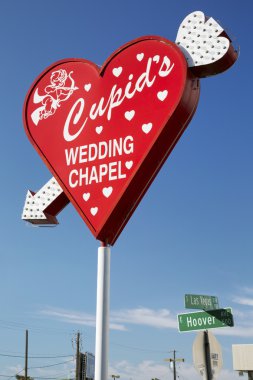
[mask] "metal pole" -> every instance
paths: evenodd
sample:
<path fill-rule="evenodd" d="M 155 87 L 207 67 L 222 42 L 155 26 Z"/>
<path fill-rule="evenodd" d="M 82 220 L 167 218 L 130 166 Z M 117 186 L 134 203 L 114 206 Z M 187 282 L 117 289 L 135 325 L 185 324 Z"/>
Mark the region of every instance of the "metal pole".
<path fill-rule="evenodd" d="M 174 349 L 173 354 L 173 370 L 174 380 L 176 380 L 176 352 Z"/>
<path fill-rule="evenodd" d="M 25 380 L 27 380 L 28 364 L 28 330 L 26 330 L 26 336 L 25 351 Z"/>
<path fill-rule="evenodd" d="M 204 346 L 205 352 L 206 376 L 207 376 L 206 379 L 208 380 L 212 380 L 213 378 L 211 369 L 210 352 L 210 346 L 209 342 L 208 331 L 204 331 Z"/>
<path fill-rule="evenodd" d="M 102 246 L 98 248 L 98 259 L 97 282 L 97 299 L 96 322 L 96 335 L 95 358 L 95 380 L 108 380 L 108 369 L 109 347 L 109 316 L 110 294 L 110 248 L 106 246 Z"/>

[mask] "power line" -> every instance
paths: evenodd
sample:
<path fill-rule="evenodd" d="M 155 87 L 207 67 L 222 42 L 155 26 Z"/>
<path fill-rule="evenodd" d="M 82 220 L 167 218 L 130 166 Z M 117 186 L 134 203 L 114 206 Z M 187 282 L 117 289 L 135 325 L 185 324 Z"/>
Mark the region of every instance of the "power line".
<path fill-rule="evenodd" d="M 49 359 L 62 358 L 73 357 L 73 354 L 69 355 L 65 355 L 49 356 L 28 356 L 29 359 Z M 26 356 L 22 355 L 18 355 L 6 354 L 0 353 L 0 356 L 4 357 L 8 357 L 23 358 Z"/>
<path fill-rule="evenodd" d="M 33 376 L 33 379 L 38 379 L 38 380 L 42 379 L 45 380 L 43 379 L 52 380 L 62 379 L 62 378 L 67 376 L 68 375 L 63 375 L 59 377 L 41 377 Z M 74 380 L 74 378 L 70 378 L 69 380 Z"/>
<path fill-rule="evenodd" d="M 30 367 L 27 369 L 38 369 L 47 368 L 64 364 L 69 363 L 74 361 L 74 357 L 72 360 L 70 360 L 62 362 L 56 363 L 49 365 L 40 366 L 34 367 Z M 20 373 L 25 369 L 23 369 L 16 374 L 11 376 L 9 375 L 0 374 L 0 377 L 7 377 L 8 379 L 8 380 L 14 377 L 16 377 L 16 375 Z M 32 376 L 32 378 L 37 379 L 39 378 L 36 376 Z M 43 378 L 46 379 L 58 379 L 56 378 Z M 42 377 L 41 379 L 43 379 Z"/>
<path fill-rule="evenodd" d="M 31 326 L 30 324 L 29 330 L 30 330 L 37 333 L 41 333 L 45 334 L 46 333 L 53 334 L 51 333 L 58 334 L 71 334 L 71 331 L 55 327 L 43 326 L 35 325 Z M 23 330 L 27 325 L 27 323 L 12 321 L 0 319 L 0 328 L 2 328 L 10 330 Z"/>
<path fill-rule="evenodd" d="M 51 367 L 64 364 L 71 362 L 75 361 L 74 360 L 74 357 L 73 359 L 66 361 L 62 362 L 49 365 L 41 366 L 34 367 L 30 367 L 28 368 L 29 370 L 32 369 L 38 369 Z"/>
<path fill-rule="evenodd" d="M 30 367 L 27 369 L 39 369 L 51 367 L 68 363 L 74 361 L 74 359 L 66 361 L 63 362 L 57 363 L 56 363 L 49 365 L 34 367 Z M 41 379 L 54 380 L 62 378 L 65 375 L 61 375 L 58 377 L 44 377 L 30 376 L 34 379 Z M 23 368 L 22 370 L 17 373 L 17 374 L 13 375 L 9 376 L 11 375 L 0 374 L 0 377 L 5 377 L 9 379 L 7 380 L 14 378 L 18 374 L 20 373 L 25 370 Z M 69 371 L 72 372 L 73 372 L 73 370 Z M 71 379 L 69 380 L 73 380 L 75 379 Z"/>
<path fill-rule="evenodd" d="M 17 377 L 15 376 L 19 374 L 23 371 L 25 370 L 23 369 L 21 370 L 16 374 L 11 376 L 8 375 L 8 379 L 6 380 L 9 380 L 14 377 Z"/>
<path fill-rule="evenodd" d="M 62 379 L 60 378 L 64 377 L 68 375 L 66 374 L 67 375 L 63 374 L 58 377 L 44 377 L 32 376 L 33 379 L 42 379 L 53 380 Z M 0 374 L 0 377 L 6 377 L 10 379 L 11 378 L 15 377 L 16 375 L 16 374 L 11 376 L 9 375 Z M 75 380 L 71 378 L 71 379 L 68 380 Z M 22 369 L 21 373 L 23 371 Z"/>
<path fill-rule="evenodd" d="M 70 355 L 66 355 L 50 356 L 31 356 L 28 358 L 33 359 L 46 359 L 59 358 L 63 358 L 72 357 L 75 355 L 71 354 Z"/>
<path fill-rule="evenodd" d="M 65 373 L 60 373 L 54 374 L 54 377 L 48 377 L 36 376 L 32 376 L 32 378 L 37 379 L 59 379 L 66 378 L 70 375 L 68 374 L 75 372 L 74 368 L 73 370 L 69 370 L 67 374 Z M 70 378 L 69 380 L 74 380 L 74 378 Z"/>
<path fill-rule="evenodd" d="M 38 380 L 43 379 L 44 380 L 45 379 L 50 380 L 54 380 L 61 379 L 64 375 L 60 377 L 36 377 L 38 376 L 34 377 L 33 375 L 33 378 Z M 69 380 L 74 380 L 74 378 L 70 378 Z"/>

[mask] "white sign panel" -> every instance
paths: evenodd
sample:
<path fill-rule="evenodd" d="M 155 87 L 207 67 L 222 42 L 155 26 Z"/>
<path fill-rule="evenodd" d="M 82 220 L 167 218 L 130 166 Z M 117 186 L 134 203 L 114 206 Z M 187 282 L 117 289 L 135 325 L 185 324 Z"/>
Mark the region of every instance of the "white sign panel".
<path fill-rule="evenodd" d="M 253 344 L 234 344 L 233 346 L 232 344 L 233 362 L 233 368 L 234 370 L 243 371 L 253 371 Z"/>

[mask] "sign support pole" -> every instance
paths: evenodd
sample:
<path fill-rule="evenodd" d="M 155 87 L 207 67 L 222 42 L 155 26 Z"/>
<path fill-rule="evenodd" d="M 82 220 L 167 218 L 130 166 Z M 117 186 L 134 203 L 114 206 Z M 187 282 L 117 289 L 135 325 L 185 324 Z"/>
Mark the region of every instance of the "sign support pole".
<path fill-rule="evenodd" d="M 97 299 L 96 322 L 96 334 L 95 357 L 95 380 L 108 380 L 108 370 L 109 348 L 109 316 L 110 294 L 110 247 L 109 247 L 102 243 L 102 246 L 98 248 L 98 258 L 97 281 Z"/>
<path fill-rule="evenodd" d="M 204 349 L 205 353 L 206 375 L 206 379 L 208 380 L 212 380 L 213 378 L 211 369 L 210 356 L 210 347 L 208 334 L 208 330 L 204 331 Z"/>

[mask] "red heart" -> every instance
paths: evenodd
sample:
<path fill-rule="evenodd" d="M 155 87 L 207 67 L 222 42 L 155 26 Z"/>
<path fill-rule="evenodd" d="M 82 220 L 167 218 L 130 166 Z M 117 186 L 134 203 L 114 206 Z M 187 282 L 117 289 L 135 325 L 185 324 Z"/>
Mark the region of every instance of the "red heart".
<path fill-rule="evenodd" d="M 198 81 L 187 69 L 185 57 L 174 43 L 159 37 L 142 37 L 123 46 L 110 57 L 101 68 L 88 61 L 80 59 L 69 59 L 55 63 L 43 72 L 33 85 L 27 96 L 24 109 L 24 122 L 28 136 L 38 152 L 60 184 L 69 198 L 96 238 L 109 244 L 114 243 L 155 176 L 170 153 L 192 117 L 197 106 L 199 91 Z"/>

